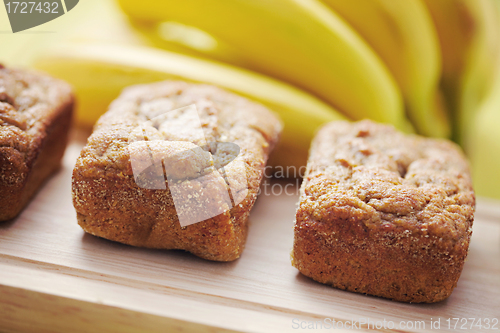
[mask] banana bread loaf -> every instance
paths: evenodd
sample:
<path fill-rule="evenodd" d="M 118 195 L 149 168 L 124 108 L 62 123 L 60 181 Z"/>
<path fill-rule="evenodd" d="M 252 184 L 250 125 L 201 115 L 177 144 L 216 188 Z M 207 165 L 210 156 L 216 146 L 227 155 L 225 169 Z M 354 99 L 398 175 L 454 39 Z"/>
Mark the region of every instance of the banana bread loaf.
<path fill-rule="evenodd" d="M 165 249 L 184 249 L 202 258 L 218 261 L 230 261 L 239 258 L 245 245 L 249 212 L 255 201 L 268 155 L 278 139 L 281 129 L 281 122 L 265 107 L 212 86 L 171 81 L 141 85 L 127 88 L 98 121 L 91 136 L 77 161 L 73 174 L 73 200 L 79 225 L 88 233 L 111 240 L 135 246 Z"/>
<path fill-rule="evenodd" d="M 64 82 L 39 73 L 6 68 L 0 64 L 0 221 L 8 220 L 17 216 L 46 178 L 59 168 L 66 145 L 73 107 L 73 96 L 70 86 Z"/>
<path fill-rule="evenodd" d="M 292 263 L 303 274 L 317 281 L 345 290 L 379 296 L 405 302 L 438 302 L 448 297 L 457 283 L 467 255 L 472 228 L 475 200 L 468 164 L 459 148 L 451 142 L 401 134 L 389 126 L 363 121 L 358 123 L 338 122 L 329 123 L 320 130 L 313 141 L 296 217 Z"/>

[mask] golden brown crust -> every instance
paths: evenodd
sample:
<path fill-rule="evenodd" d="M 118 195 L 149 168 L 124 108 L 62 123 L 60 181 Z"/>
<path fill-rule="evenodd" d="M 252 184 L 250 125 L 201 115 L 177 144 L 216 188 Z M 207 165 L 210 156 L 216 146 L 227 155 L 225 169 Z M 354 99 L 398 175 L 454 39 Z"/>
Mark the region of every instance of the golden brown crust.
<path fill-rule="evenodd" d="M 208 260 L 227 261 L 238 259 L 243 249 L 246 239 L 249 212 L 254 203 L 267 158 L 281 131 L 281 124 L 275 116 L 262 106 L 212 86 L 188 84 L 184 82 L 167 81 L 158 83 L 127 88 L 100 119 L 77 161 L 73 174 L 73 200 L 80 226 L 88 233 L 112 240 L 136 246 L 167 249 L 183 249 Z M 183 191 L 196 191 L 207 194 L 202 198 L 186 200 L 185 205 L 217 206 L 226 212 L 200 222 L 181 228 L 172 196 L 169 179 L 166 190 L 145 188 L 138 186 L 134 177 L 130 153 L 139 154 L 142 148 L 135 145 L 135 130 L 146 121 L 153 122 L 138 133 L 147 135 L 149 154 L 168 160 L 173 152 L 192 147 L 205 147 L 205 152 L 189 151 L 186 156 L 176 155 L 179 170 L 169 170 L 175 183 L 179 179 L 176 191 L 187 197 Z M 224 165 L 230 151 L 222 146 L 213 151 L 213 165 L 207 165 L 204 157 L 210 143 L 222 141 L 236 143 L 241 149 L 240 157 L 246 177 L 241 178 L 236 163 L 226 164 L 225 171 L 228 176 L 225 181 L 218 173 L 206 172 Z M 224 202 L 220 187 L 227 193 L 229 182 L 232 189 L 248 187 L 248 192 L 241 203 L 230 209 Z M 161 113 L 167 110 L 174 110 L 195 103 L 199 114 L 203 131 L 201 136 L 194 123 L 183 111 L 169 111 L 162 119 Z M 205 173 L 207 177 L 193 177 Z M 164 168 L 169 169 L 169 164 L 164 162 Z M 154 122 L 159 117 L 163 120 Z"/>
<path fill-rule="evenodd" d="M 366 121 L 356 123 L 334 122 L 323 127 L 313 141 L 296 217 L 294 248 L 292 254 L 292 264 L 304 274 L 318 281 L 342 289 L 384 297 L 407 302 L 436 302 L 447 298 L 455 287 L 467 255 L 473 220 L 475 201 L 468 164 L 459 148 L 451 142 L 404 135 L 397 132 L 391 127 Z"/>
<path fill-rule="evenodd" d="M 16 217 L 46 178 L 59 168 L 61 159 L 65 149 L 70 124 L 74 101 L 71 89 L 65 82 L 37 73 L 19 70 L 10 69 L 0 66 L 0 221 L 8 220 Z"/>

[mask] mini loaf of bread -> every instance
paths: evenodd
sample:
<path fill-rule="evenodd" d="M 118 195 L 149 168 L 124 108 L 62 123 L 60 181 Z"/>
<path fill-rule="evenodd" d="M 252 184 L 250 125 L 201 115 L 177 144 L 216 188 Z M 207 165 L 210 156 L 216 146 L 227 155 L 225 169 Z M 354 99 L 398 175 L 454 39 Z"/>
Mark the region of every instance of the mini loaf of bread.
<path fill-rule="evenodd" d="M 451 142 L 401 134 L 389 126 L 363 121 L 358 123 L 338 122 L 329 123 L 321 129 L 313 141 L 296 217 L 292 263 L 301 273 L 319 282 L 349 291 L 369 294 L 406 302 L 438 302 L 448 297 L 457 283 L 467 256 L 475 206 L 475 200 L 468 164 L 459 148 Z"/>
<path fill-rule="evenodd" d="M 17 216 L 47 177 L 59 168 L 67 141 L 74 101 L 70 86 L 64 82 L 42 74 L 20 70 L 10 69 L 0 65 L 0 221 L 8 220 Z"/>
<path fill-rule="evenodd" d="M 79 225 L 88 233 L 111 240 L 135 246 L 163 249 L 184 249 L 202 258 L 218 261 L 229 261 L 237 259 L 241 255 L 246 241 L 249 213 L 255 201 L 267 159 L 281 132 L 281 123 L 274 114 L 261 105 L 213 86 L 190 84 L 184 82 L 167 81 L 146 85 L 128 87 L 100 119 L 77 161 L 73 174 L 73 201 Z"/>

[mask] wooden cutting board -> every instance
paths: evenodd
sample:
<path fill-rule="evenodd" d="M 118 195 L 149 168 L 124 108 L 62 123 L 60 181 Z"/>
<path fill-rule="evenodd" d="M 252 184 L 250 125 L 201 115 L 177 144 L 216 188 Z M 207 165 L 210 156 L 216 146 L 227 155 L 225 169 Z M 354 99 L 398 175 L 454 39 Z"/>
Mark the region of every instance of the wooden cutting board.
<path fill-rule="evenodd" d="M 21 215 L 13 221 L 0 224 L 0 331 L 73 332 L 171 332 L 180 331 L 221 332 L 225 331 L 282 332 L 325 327 L 332 323 L 346 331 L 374 329 L 385 323 L 386 331 L 410 332 L 435 331 L 439 321 L 441 329 L 466 327 L 471 332 L 479 332 L 478 319 L 482 318 L 482 332 L 500 332 L 500 322 L 494 327 L 494 318 L 500 319 L 500 203 L 479 200 L 469 256 L 457 287 L 449 299 L 436 304 L 406 304 L 338 290 L 317 283 L 301 275 L 290 263 L 293 234 L 292 229 L 298 196 L 297 187 L 288 186 L 288 194 L 260 196 L 252 212 L 250 230 L 245 251 L 239 260 L 229 263 L 207 262 L 186 252 L 140 249 L 112 242 L 85 234 L 77 224 L 71 200 L 71 171 L 84 141 L 80 135 L 74 133 L 66 154 L 63 168 L 47 183 Z M 484 329 L 489 318 L 490 329 Z"/>

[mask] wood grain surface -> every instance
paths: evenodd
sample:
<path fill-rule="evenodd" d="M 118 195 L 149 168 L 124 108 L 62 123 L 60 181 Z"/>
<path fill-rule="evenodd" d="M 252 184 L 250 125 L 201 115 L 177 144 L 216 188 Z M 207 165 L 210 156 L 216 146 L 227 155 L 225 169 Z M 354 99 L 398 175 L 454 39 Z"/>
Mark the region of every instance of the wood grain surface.
<path fill-rule="evenodd" d="M 0 224 L 0 331 L 43 332 L 210 332 L 240 331 L 251 332 L 312 332 L 325 330 L 335 319 L 336 331 L 386 331 L 409 332 L 436 331 L 437 321 L 442 329 L 448 329 L 447 318 L 469 318 L 482 319 L 483 327 L 471 327 L 471 319 L 467 319 L 467 331 L 500 332 L 500 323 L 496 325 L 497 330 L 484 329 L 485 318 L 500 320 L 500 203 L 488 200 L 479 200 L 469 256 L 457 287 L 449 299 L 436 304 L 407 304 L 338 290 L 317 283 L 301 275 L 290 263 L 294 217 L 298 195 L 296 187 L 288 186 L 288 195 L 261 195 L 252 211 L 247 245 L 241 259 L 230 263 L 209 262 L 182 251 L 151 250 L 135 248 L 87 235 L 78 227 L 71 199 L 71 178 L 72 168 L 83 144 L 82 135 L 76 133 L 66 153 L 63 168 L 49 180 L 31 203 L 17 219 Z M 451 331 L 462 331 L 463 320 L 453 329 L 456 320 L 450 319 Z M 377 329 L 382 323 L 387 328 Z"/>

